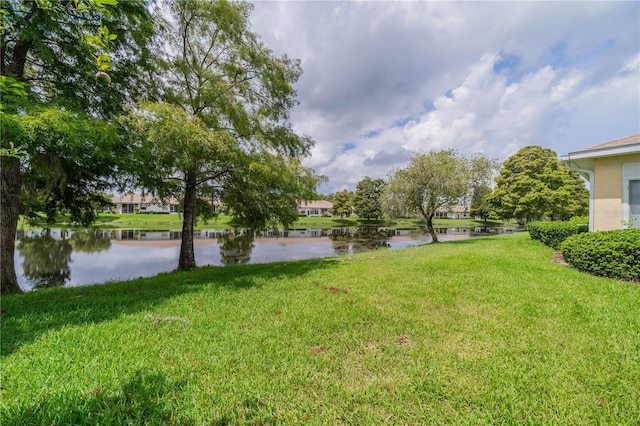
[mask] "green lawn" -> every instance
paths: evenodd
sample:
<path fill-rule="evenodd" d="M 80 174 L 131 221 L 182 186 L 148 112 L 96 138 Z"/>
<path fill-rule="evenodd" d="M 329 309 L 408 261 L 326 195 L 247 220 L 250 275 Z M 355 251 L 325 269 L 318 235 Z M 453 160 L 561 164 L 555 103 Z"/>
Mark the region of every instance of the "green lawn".
<path fill-rule="evenodd" d="M 174 214 L 120 214 L 102 213 L 93 226 L 104 229 L 141 229 L 148 230 L 181 229 L 182 225 L 182 215 Z M 328 228 L 344 226 L 358 226 L 362 224 L 369 224 L 397 228 L 418 226 L 418 221 L 410 219 L 400 219 L 389 226 L 385 221 L 365 220 L 354 218 L 347 218 L 343 219 L 328 217 L 300 217 L 292 228 Z M 437 227 L 466 227 L 489 226 L 502 226 L 503 222 L 490 221 L 486 222 L 469 219 L 436 219 L 433 225 Z M 196 225 L 196 229 L 230 229 L 234 227 L 229 216 L 220 216 L 205 223 L 200 220 Z M 68 217 L 61 216 L 57 218 L 57 227 L 68 226 Z M 25 221 L 21 221 L 19 228 L 28 227 Z"/>
<path fill-rule="evenodd" d="M 552 262 L 553 252 L 522 233 L 320 260 L 214 268 L 86 288 L 46 290 L 2 298 L 0 425 L 82 424 L 166 424 L 195 425 L 251 424 L 373 425 L 392 424 L 515 424 L 547 425 L 640 424 L 640 285 L 589 276 Z"/>

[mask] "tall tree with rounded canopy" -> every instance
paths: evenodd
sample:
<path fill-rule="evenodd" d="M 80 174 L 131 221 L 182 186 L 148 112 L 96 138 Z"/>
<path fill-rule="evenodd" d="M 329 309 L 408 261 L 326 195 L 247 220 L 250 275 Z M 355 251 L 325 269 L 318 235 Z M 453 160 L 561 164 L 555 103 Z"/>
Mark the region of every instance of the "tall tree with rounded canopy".
<path fill-rule="evenodd" d="M 160 53 L 164 60 L 166 72 L 157 78 L 166 83 L 162 103 L 141 104 L 122 119 L 123 127 L 133 129 L 132 156 L 137 186 L 142 187 L 160 197 L 176 196 L 183 200 L 183 230 L 178 269 L 187 270 L 196 266 L 193 241 L 197 199 L 214 197 L 222 201 L 240 223 L 251 228 L 264 227 L 275 222 L 290 224 L 297 216 L 297 205 L 300 200 L 312 199 L 318 181 L 311 171 L 301 166 L 299 158 L 308 155 L 313 140 L 294 133 L 289 122 L 290 111 L 296 103 L 293 85 L 301 73 L 299 62 L 285 57 L 276 57 L 249 28 L 250 5 L 244 2 L 176 0 L 164 4 L 171 13 L 165 51 Z"/>
<path fill-rule="evenodd" d="M 347 190 L 343 190 L 335 194 L 332 201 L 333 205 L 329 212 L 335 215 L 339 215 L 342 220 L 346 214 L 347 217 L 352 214 L 353 208 L 351 200 L 351 196 Z"/>
<path fill-rule="evenodd" d="M 118 113 L 126 102 L 148 91 L 150 79 L 147 72 L 151 67 L 149 44 L 157 28 L 143 0 L 131 0 L 117 4 L 116 0 L 40 1 L 8 0 L 2 3 L 2 30 L 0 34 L 0 81 L 2 88 L 2 106 L 0 113 L 3 131 L 0 153 L 1 230 L 0 235 L 0 289 L 2 293 L 20 291 L 16 278 L 14 261 L 15 237 L 19 214 L 30 212 L 20 208 L 34 205 L 21 202 L 21 194 L 65 195 L 40 204 L 50 217 L 61 210 L 75 209 L 77 218 L 89 219 L 95 207 L 87 197 L 88 189 L 84 183 L 106 182 L 106 178 L 117 169 L 110 161 L 115 158 L 113 131 L 107 130 L 108 138 L 96 130 L 105 130 L 108 124 L 96 122 Z M 105 37 L 114 56 L 108 67 L 105 55 L 96 53 L 96 42 Z M 109 70 L 110 85 L 95 77 L 100 65 Z M 92 167 L 99 163 L 105 167 Z M 45 166 L 50 160 L 52 167 Z"/>
<path fill-rule="evenodd" d="M 433 219 L 437 210 L 460 204 L 469 198 L 469 194 L 475 182 L 483 181 L 483 176 L 491 174 L 478 165 L 485 164 L 489 167 L 493 164 L 489 161 L 480 161 L 482 157 L 478 155 L 470 159 L 459 154 L 453 150 L 442 150 L 414 154 L 405 168 L 396 170 L 390 176 L 383 199 L 384 209 L 388 217 L 393 218 L 411 215 L 417 215 L 426 221 L 427 229 L 434 243 L 438 241 L 437 235 L 433 226 Z"/>
<path fill-rule="evenodd" d="M 359 217 L 363 217 L 369 219 L 378 219 L 383 216 L 382 207 L 382 196 L 385 183 L 383 179 L 372 179 L 368 176 L 361 180 L 357 185 L 353 203 L 355 212 Z"/>
<path fill-rule="evenodd" d="M 521 149 L 503 163 L 499 176 L 495 179 L 496 185 L 492 194 L 488 196 L 489 202 L 498 215 L 503 218 L 516 218 L 528 222 L 548 215 L 551 219 L 560 218 L 568 218 L 575 215 L 584 215 L 588 209 L 588 192 L 584 184 L 576 173 L 568 170 L 565 165 L 558 161 L 557 153 L 550 149 L 537 146 L 528 146 Z"/>
<path fill-rule="evenodd" d="M 486 222 L 489 217 L 491 213 L 491 209 L 487 197 L 492 193 L 492 189 L 486 185 L 482 185 L 473 189 L 470 207 L 470 215 L 473 217 L 479 217 Z"/>

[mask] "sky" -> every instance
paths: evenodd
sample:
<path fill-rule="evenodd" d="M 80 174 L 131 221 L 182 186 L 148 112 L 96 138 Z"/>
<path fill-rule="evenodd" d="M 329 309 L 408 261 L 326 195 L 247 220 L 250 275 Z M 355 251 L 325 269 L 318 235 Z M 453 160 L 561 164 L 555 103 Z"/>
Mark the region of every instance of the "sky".
<path fill-rule="evenodd" d="M 292 113 L 291 122 L 296 133 L 309 135 L 317 142 L 304 164 L 330 179 L 318 189 L 322 194 L 354 188 L 363 177 L 385 178 L 395 169 L 405 166 L 413 152 L 454 148 L 466 156 L 477 152 L 502 162 L 528 144 L 554 149 L 559 155 L 640 132 L 640 2 L 546 2 L 354 1 L 256 1 L 251 17 L 252 29 L 274 53 L 300 59 L 304 75 L 295 83 L 299 103 Z"/>

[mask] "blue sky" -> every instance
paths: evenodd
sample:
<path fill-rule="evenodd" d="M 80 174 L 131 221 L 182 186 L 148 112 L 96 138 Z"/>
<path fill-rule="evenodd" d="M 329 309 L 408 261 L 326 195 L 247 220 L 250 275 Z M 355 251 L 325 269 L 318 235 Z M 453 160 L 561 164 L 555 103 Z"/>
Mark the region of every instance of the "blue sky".
<path fill-rule="evenodd" d="M 523 2 L 311 1 L 257 1 L 252 17 L 253 29 L 274 52 L 300 59 L 304 73 L 296 85 L 299 103 L 291 117 L 295 131 L 311 136 L 317 143 L 305 164 L 330 179 L 320 192 L 332 192 L 346 188 L 352 190 L 364 176 L 385 178 L 394 168 L 403 166 L 413 151 L 452 148 L 469 155 L 479 152 L 502 161 L 526 145 L 539 145 L 553 149 L 560 155 L 582 148 L 640 132 L 640 2 Z"/>

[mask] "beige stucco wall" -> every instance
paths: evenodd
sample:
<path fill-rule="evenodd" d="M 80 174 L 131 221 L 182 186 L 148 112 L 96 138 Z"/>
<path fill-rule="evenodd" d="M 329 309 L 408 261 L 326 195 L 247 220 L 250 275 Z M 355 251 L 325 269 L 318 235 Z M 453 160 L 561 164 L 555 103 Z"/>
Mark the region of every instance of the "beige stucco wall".
<path fill-rule="evenodd" d="M 622 198 L 623 185 L 622 168 L 622 163 L 640 162 L 640 154 L 625 155 L 599 158 L 594 159 L 595 184 L 594 205 L 594 231 L 600 231 L 618 229 L 622 228 L 623 213 Z"/>

